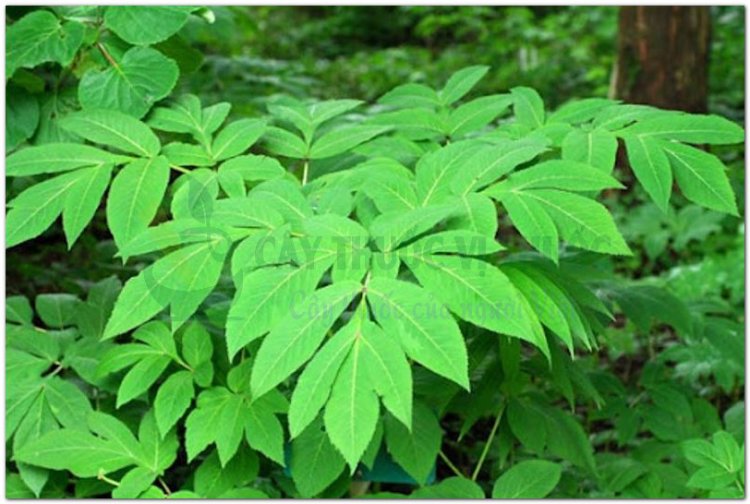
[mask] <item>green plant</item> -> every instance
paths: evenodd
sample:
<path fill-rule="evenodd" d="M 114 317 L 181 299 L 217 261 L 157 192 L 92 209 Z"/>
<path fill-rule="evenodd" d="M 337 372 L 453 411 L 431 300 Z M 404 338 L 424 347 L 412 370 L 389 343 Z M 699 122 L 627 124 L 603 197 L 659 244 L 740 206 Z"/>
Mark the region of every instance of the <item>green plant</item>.
<path fill-rule="evenodd" d="M 360 100 L 275 100 L 264 117 L 228 119 L 231 103 L 206 104 L 190 93 L 144 108 L 124 99 L 107 104 L 85 98 L 91 78 L 82 77 L 77 90 L 82 108 L 55 119 L 60 137 L 40 137 L 31 126 L 25 138 L 34 140 L 7 155 L 7 176 L 29 180 L 8 202 L 6 245 L 12 247 L 41 236 L 60 215 L 68 247 L 73 248 L 106 197 L 105 220 L 121 262 L 136 261 L 140 269 L 121 286 L 115 277 L 91 285 L 85 301 L 72 294 L 37 295 L 34 311 L 26 297 L 8 298 L 7 436 L 12 448 L 9 496 L 70 495 L 69 472 L 75 496 L 152 497 L 233 497 L 342 495 L 350 481 L 387 453 L 416 485 L 426 485 L 439 458 L 457 475 L 414 492 L 415 498 L 487 494 L 492 484 L 477 484 L 480 474 L 495 476 L 507 457 L 516 457 L 515 439 L 527 450 L 517 453 L 564 461 L 567 472 L 598 476 L 593 447 L 579 420 L 554 402 L 604 404 L 601 392 L 573 358 L 597 348 L 597 336 L 613 317 L 606 298 L 574 268 L 591 266 L 593 256 L 631 254 L 606 207 L 595 200 L 600 191 L 623 188 L 613 174 L 618 139 L 624 141 L 636 177 L 659 208 L 667 210 L 674 176 L 685 197 L 701 206 L 731 214 L 738 210 L 720 159 L 689 144 L 733 144 L 743 141 L 743 129 L 717 116 L 692 115 L 597 99 L 576 100 L 551 113 L 531 88 L 464 100 L 489 68 L 475 65 L 455 73 L 439 91 L 418 83 L 398 86 L 367 108 Z M 492 496 L 542 497 L 566 485 L 561 462 L 521 461 L 502 473 L 492 489 Z M 489 419 L 489 435 L 478 443 L 470 474 L 449 461 L 440 422 L 450 413 L 458 414 L 460 438 Z M 498 212 L 507 216 L 528 245 L 513 251 L 498 243 Z M 154 74 L 153 102 L 169 94 L 173 79 Z M 78 55 L 78 44 L 65 55 L 29 60 L 17 67 L 53 61 L 66 65 Z M 17 33 L 19 24 L 55 14 L 38 9 L 8 28 Z M 75 20 L 63 16 L 62 29 L 78 30 Z M 528 487 L 530 477 L 544 479 Z"/>

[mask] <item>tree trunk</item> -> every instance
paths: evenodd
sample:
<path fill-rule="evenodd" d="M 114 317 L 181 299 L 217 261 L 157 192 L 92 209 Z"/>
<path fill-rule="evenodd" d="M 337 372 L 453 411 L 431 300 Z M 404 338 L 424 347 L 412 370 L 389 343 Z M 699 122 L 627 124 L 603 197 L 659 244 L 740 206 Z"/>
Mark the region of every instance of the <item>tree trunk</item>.
<path fill-rule="evenodd" d="M 619 42 L 615 81 L 615 91 L 616 97 L 630 103 L 646 104 L 669 109 L 676 109 L 696 113 L 707 112 L 708 64 L 711 25 L 709 7 L 677 6 L 625 6 L 620 8 L 619 19 Z"/>

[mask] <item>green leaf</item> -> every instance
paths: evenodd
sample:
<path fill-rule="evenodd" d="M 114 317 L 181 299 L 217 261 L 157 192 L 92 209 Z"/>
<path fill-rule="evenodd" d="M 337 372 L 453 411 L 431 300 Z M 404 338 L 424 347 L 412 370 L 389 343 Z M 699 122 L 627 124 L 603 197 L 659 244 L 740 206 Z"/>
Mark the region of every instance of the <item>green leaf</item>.
<path fill-rule="evenodd" d="M 197 308 L 200 303 L 213 289 L 218 279 L 228 245 L 219 241 L 211 241 L 184 247 L 163 257 L 127 282 L 118 298 L 105 330 L 103 339 L 109 339 L 149 320 L 169 304 L 179 306 L 179 322 L 175 322 L 175 313 L 173 313 L 173 330 L 186 320 Z"/>
<path fill-rule="evenodd" d="M 67 192 L 62 212 L 64 230 L 69 249 L 71 248 L 86 226 L 92 219 L 100 204 L 105 191 L 109 185 L 112 169 L 111 164 L 98 167 L 86 168 L 75 171 L 78 176 L 78 182 Z"/>
<path fill-rule="evenodd" d="M 545 446 L 547 441 L 547 430 L 545 426 L 545 420 L 544 413 L 534 406 L 533 401 L 515 398 L 509 401 L 506 416 L 511 431 L 516 438 L 527 448 L 539 454 L 543 452 Z"/>
<path fill-rule="evenodd" d="M 190 12 L 196 9 L 196 7 L 184 6 L 107 6 L 104 16 L 104 24 L 126 42 L 135 45 L 151 45 L 165 40 L 178 31 L 187 22 Z"/>
<path fill-rule="evenodd" d="M 692 474 L 686 485 L 687 487 L 711 490 L 717 490 L 727 486 L 733 484 L 737 477 L 736 475 L 719 466 L 713 465 L 712 466 L 702 467 Z"/>
<path fill-rule="evenodd" d="M 216 163 L 204 147 L 197 145 L 177 142 L 173 142 L 163 147 L 162 154 L 169 160 L 170 164 L 181 166 L 212 166 Z"/>
<path fill-rule="evenodd" d="M 324 272 L 308 264 L 298 268 L 286 265 L 255 270 L 241 276 L 242 286 L 238 289 L 228 315 L 226 331 L 227 349 L 231 358 L 244 346 L 269 331 L 280 318 L 284 316 L 293 304 L 293 299 L 311 294 Z"/>
<path fill-rule="evenodd" d="M 238 449 L 242 439 L 243 429 L 243 420 L 247 413 L 247 409 L 243 397 L 233 394 L 228 394 L 225 398 L 216 423 L 213 428 L 216 430 L 215 435 L 215 441 L 221 464 L 224 467 L 234 455 Z M 222 426 L 217 429 L 216 426 Z"/>
<path fill-rule="evenodd" d="M 121 151 L 147 157 L 157 156 L 161 146 L 158 138 L 145 124 L 130 116 L 113 110 L 85 110 L 66 115 L 61 124 L 65 129 L 90 141 L 108 146 Z"/>
<path fill-rule="evenodd" d="M 131 464 L 132 460 L 128 456 L 113 450 L 108 442 L 101 440 L 83 432 L 70 430 L 56 430 L 48 433 L 37 440 L 26 445 L 15 453 L 15 458 L 19 461 L 47 468 L 61 470 L 67 470 L 80 477 L 95 477 L 99 471 L 110 472 Z"/>
<path fill-rule="evenodd" d="M 325 408 L 324 419 L 326 431 L 332 443 L 345 458 L 353 474 L 371 439 L 374 435 L 379 414 L 379 406 L 377 396 L 369 379 L 362 351 L 362 343 L 360 339 L 355 339 L 348 355 L 344 361 L 331 389 L 331 396 Z"/>
<path fill-rule="evenodd" d="M 450 137 L 454 138 L 483 128 L 504 112 L 513 103 L 509 95 L 492 95 L 478 98 L 460 106 L 451 112 L 448 121 L 448 132 Z"/>
<path fill-rule="evenodd" d="M 66 195 L 78 181 L 76 171 L 57 176 L 34 185 L 25 190 L 14 199 L 7 204 L 11 208 L 6 215 L 6 247 L 8 248 L 38 236 L 52 224 L 62 211 Z"/>
<path fill-rule="evenodd" d="M 158 51 L 147 47 L 133 47 L 127 51 L 115 65 L 103 71 L 91 69 L 84 74 L 79 83 L 78 94 L 79 101 L 84 109 L 114 109 L 137 118 L 143 117 L 155 102 L 169 95 L 176 83 L 179 73 L 178 64 Z"/>
<path fill-rule="evenodd" d="M 476 84 L 480 80 L 484 77 L 490 68 L 487 66 L 481 66 L 477 65 L 464 68 L 454 73 L 449 79 L 444 86 L 438 93 L 438 97 L 441 105 L 447 106 L 457 101 L 469 92 Z"/>
<path fill-rule="evenodd" d="M 371 304 L 376 320 L 383 329 L 398 339 L 407 354 L 413 359 L 436 373 L 453 381 L 465 388 L 469 388 L 466 347 L 463 338 L 455 321 L 445 312 L 446 308 L 428 291 L 414 284 L 382 277 L 371 279 L 367 287 L 367 300 Z"/>
<path fill-rule="evenodd" d="M 516 87 L 511 90 L 511 95 L 514 101 L 514 112 L 517 122 L 522 125 L 532 128 L 539 128 L 545 123 L 545 117 L 544 104 L 541 97 L 534 89 L 526 87 Z"/>
<path fill-rule="evenodd" d="M 242 119 L 231 123 L 218 132 L 211 146 L 211 153 L 215 161 L 221 161 L 242 154 L 262 136 L 265 129 L 266 124 L 264 120 L 252 119 Z"/>
<path fill-rule="evenodd" d="M 416 186 L 418 197 L 422 206 L 426 206 L 441 202 L 451 194 L 451 180 L 466 162 L 467 157 L 476 154 L 477 148 L 485 145 L 474 140 L 456 142 L 429 153 L 420 158 L 416 166 Z"/>
<path fill-rule="evenodd" d="M 435 108 L 441 104 L 441 100 L 436 91 L 422 84 L 411 83 L 396 87 L 378 99 L 378 103 L 399 108 L 415 107 L 428 108 Z"/>
<path fill-rule="evenodd" d="M 282 426 L 272 409 L 268 405 L 268 401 L 261 400 L 256 401 L 249 405 L 245 414 L 245 437 L 249 445 L 254 449 L 259 451 L 272 460 L 283 466 L 284 465 L 284 436 Z"/>
<path fill-rule="evenodd" d="M 308 153 L 308 148 L 304 141 L 296 135 L 280 128 L 274 127 L 267 127 L 263 135 L 263 141 L 267 149 L 273 154 L 298 159 L 306 158 Z"/>
<path fill-rule="evenodd" d="M 250 382 L 254 397 L 260 397 L 285 379 L 313 355 L 332 325 L 362 286 L 356 282 L 347 281 L 331 285 L 317 291 L 302 301 L 289 306 L 289 312 L 273 328 L 263 342 L 256 356 Z"/>
<path fill-rule="evenodd" d="M 558 233 L 554 222 L 549 214 L 539 202 L 532 197 L 528 197 L 522 192 L 517 193 L 509 193 L 503 197 L 502 202 L 514 226 L 523 237 L 537 250 L 557 263 L 558 259 Z"/>
<path fill-rule="evenodd" d="M 708 208 L 733 215 L 738 215 L 737 207 L 734 194 L 726 174 L 724 165 L 716 156 L 695 148 L 671 142 L 662 142 L 661 145 L 667 155 L 681 190 L 687 199 Z"/>
<path fill-rule="evenodd" d="M 32 68 L 46 62 L 54 62 L 66 67 L 70 64 L 83 41 L 85 28 L 83 24 L 73 21 L 61 22 L 54 14 L 47 10 L 37 10 L 26 15 L 8 27 L 7 36 L 7 52 L 6 56 L 7 66 L 7 77 L 10 78 L 18 68 Z"/>
<path fill-rule="evenodd" d="M 213 353 L 213 344 L 210 335 L 203 325 L 198 322 L 194 321 L 187 325 L 183 334 L 182 343 L 182 354 L 186 362 L 191 366 L 195 368 L 202 364 L 211 360 Z"/>
<path fill-rule="evenodd" d="M 75 295 L 69 294 L 39 294 L 35 300 L 35 306 L 37 313 L 47 327 L 62 328 L 71 323 L 75 317 L 76 311 L 80 301 Z"/>
<path fill-rule="evenodd" d="M 109 194 L 106 208 L 107 224 L 119 249 L 122 249 L 131 240 L 146 229 L 155 216 L 166 190 L 169 180 L 169 164 L 162 155 L 154 158 L 137 160 L 124 167 L 114 178 Z"/>
<path fill-rule="evenodd" d="M 575 194 L 549 189 L 536 189 L 523 192 L 524 196 L 532 199 L 539 203 L 547 212 L 555 223 L 562 238 L 572 245 L 596 252 L 623 255 L 631 255 L 630 250 L 617 229 L 612 217 L 604 206 L 593 200 Z"/>
<path fill-rule="evenodd" d="M 521 164 L 531 160 L 547 149 L 547 143 L 537 138 L 527 138 L 523 139 L 489 146 L 479 147 L 476 152 L 471 154 L 463 163 L 462 169 L 457 171 L 450 181 L 451 191 L 457 195 L 465 195 L 472 191 L 476 191 L 495 181 Z"/>
<path fill-rule="evenodd" d="M 242 432 L 241 427 L 235 423 L 231 425 L 224 423 L 220 423 L 225 404 L 233 395 L 226 388 L 216 387 L 204 391 L 197 398 L 196 408 L 191 411 L 186 420 L 185 444 L 188 462 L 192 461 L 198 454 L 216 440 L 219 431 L 230 431 L 223 434 L 224 438 L 231 436 L 241 441 Z"/>
<path fill-rule="evenodd" d="M 433 412 L 423 404 L 417 402 L 414 406 L 413 428 L 409 431 L 401 422 L 390 416 L 385 417 L 385 438 L 387 447 L 394 460 L 398 464 L 413 478 L 421 485 L 425 484 L 430 473 L 435 465 L 442 441 L 442 431 L 438 420 Z"/>
<path fill-rule="evenodd" d="M 290 433 L 292 438 L 299 436 L 317 416 L 327 401 L 331 391 L 332 386 L 342 364 L 348 355 L 355 338 L 360 337 L 360 324 L 356 321 L 352 321 L 341 329 L 317 351 L 300 376 L 292 394 L 288 415 Z"/>
<path fill-rule="evenodd" d="M 10 296 L 6 297 L 5 312 L 6 322 L 14 322 L 26 325 L 32 325 L 33 311 L 27 297 L 18 295 L 20 296 Z"/>
<path fill-rule="evenodd" d="M 171 361 L 170 357 L 163 355 L 155 355 L 146 357 L 138 362 L 125 376 L 121 382 L 117 394 L 116 408 L 118 408 L 144 393 L 148 391 L 167 367 Z"/>
<path fill-rule="evenodd" d="M 587 470 L 591 473 L 596 473 L 596 467 L 593 455 L 592 445 L 580 424 L 571 416 L 558 409 L 550 407 L 545 409 L 548 448 L 551 453 Z"/>
<path fill-rule="evenodd" d="M 369 379 L 388 410 L 409 429 L 411 429 L 412 415 L 412 379 L 410 366 L 395 336 L 387 334 L 377 325 L 368 321 L 364 321 L 361 328 L 362 358 L 370 377 Z"/>
<path fill-rule="evenodd" d="M 403 258 L 420 283 L 426 287 L 433 295 L 460 317 L 474 324 L 496 332 L 511 335 L 530 342 L 542 350 L 545 355 L 549 355 L 546 339 L 540 338 L 532 327 L 533 322 L 526 309 L 526 301 L 505 275 L 497 268 L 481 260 L 455 256 L 437 256 L 409 255 L 403 254 Z"/>
<path fill-rule="evenodd" d="M 334 482 L 342 472 L 346 462 L 330 442 L 328 437 L 322 429 L 320 423 L 316 422 L 305 429 L 292 443 L 292 454 L 290 468 L 293 481 L 300 494 L 304 498 L 310 498 L 319 494 Z"/>
<path fill-rule="evenodd" d="M 384 126 L 350 125 L 326 133 L 316 140 L 313 144 L 310 149 L 309 159 L 323 159 L 337 155 L 352 149 L 358 145 L 375 137 L 389 130 L 391 127 Z"/>
<path fill-rule="evenodd" d="M 562 145 L 562 159 L 580 162 L 596 168 L 606 173 L 611 173 L 614 167 L 618 145 L 616 137 L 611 133 L 601 128 L 587 131 L 578 129 L 572 130 L 564 139 Z"/>
<path fill-rule="evenodd" d="M 625 136 L 624 139 L 627 151 L 628 160 L 633 171 L 643 187 L 657 206 L 666 214 L 672 187 L 672 172 L 669 161 L 663 148 L 657 140 L 642 136 Z"/>
<path fill-rule="evenodd" d="M 557 464 L 543 460 L 528 460 L 514 465 L 500 476 L 496 481 L 493 487 L 492 494 L 492 499 L 540 499 L 546 497 L 558 484 L 561 474 L 561 467 Z"/>
<path fill-rule="evenodd" d="M 618 131 L 618 135 L 629 136 L 636 135 L 642 137 L 676 141 L 695 144 L 736 144 L 744 141 L 744 132 L 742 128 L 730 120 L 714 115 L 708 115 L 663 113 L 659 116 L 642 120 L 624 130 Z"/>
<path fill-rule="evenodd" d="M 597 191 L 609 188 L 619 188 L 623 187 L 618 181 L 606 173 L 586 164 L 567 160 L 550 160 L 539 163 L 510 175 L 506 182 L 493 186 L 484 193 L 501 198 L 503 190 L 517 192 L 533 189 L 561 189 L 569 191 Z"/>
<path fill-rule="evenodd" d="M 420 488 L 410 494 L 409 498 L 418 499 L 485 499 L 485 494 L 481 487 L 473 481 L 462 477 L 451 477 L 442 480 L 436 484 Z"/>
<path fill-rule="evenodd" d="M 187 411 L 194 396 L 193 381 L 192 374 L 188 371 L 181 371 L 171 374 L 160 387 L 156 395 L 154 403 L 154 411 L 157 424 L 161 437 L 164 437 L 183 415 Z"/>
<path fill-rule="evenodd" d="M 380 215 L 371 223 L 369 231 L 379 249 L 386 252 L 396 249 L 400 244 L 420 234 L 433 228 L 436 224 L 455 212 L 455 207 L 448 205 L 421 207 L 406 211 L 393 211 Z"/>
<path fill-rule="evenodd" d="M 79 144 L 54 143 L 24 148 L 11 154 L 6 160 L 6 176 L 26 176 L 67 171 L 85 167 L 98 167 L 108 164 L 118 164 L 128 159 L 128 158 L 115 155 L 90 146 Z"/>
<path fill-rule="evenodd" d="M 236 157 L 225 162 L 220 165 L 218 171 L 218 179 L 221 186 L 225 193 L 231 197 L 242 197 L 246 195 L 245 182 L 255 182 L 280 178 L 284 176 L 286 172 L 282 165 L 275 159 L 267 156 L 251 155 L 245 155 Z"/>
<path fill-rule="evenodd" d="M 558 123 L 560 122 L 572 124 L 576 124 L 586 122 L 598 116 L 603 110 L 607 109 L 616 108 L 617 102 L 612 100 L 600 98 L 589 98 L 587 99 L 574 99 L 564 104 L 555 111 L 550 114 L 547 121 L 549 123 Z"/>
<path fill-rule="evenodd" d="M 150 469 L 142 467 L 136 467 L 126 473 L 119 482 L 119 486 L 112 491 L 112 497 L 116 499 L 134 499 L 146 491 L 156 478 L 156 475 Z"/>

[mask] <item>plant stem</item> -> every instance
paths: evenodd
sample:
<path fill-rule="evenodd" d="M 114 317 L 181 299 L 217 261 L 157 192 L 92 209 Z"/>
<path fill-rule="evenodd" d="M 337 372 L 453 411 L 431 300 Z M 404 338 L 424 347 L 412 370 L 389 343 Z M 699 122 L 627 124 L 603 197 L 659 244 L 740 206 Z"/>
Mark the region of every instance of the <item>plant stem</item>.
<path fill-rule="evenodd" d="M 440 458 L 445 462 L 448 467 L 452 470 L 455 475 L 464 478 L 466 477 L 463 474 L 451 461 L 445 454 L 442 450 L 439 453 Z"/>
<path fill-rule="evenodd" d="M 170 168 L 183 173 L 190 173 L 190 171 L 180 166 L 176 165 L 170 164 Z"/>
<path fill-rule="evenodd" d="M 167 485 L 161 477 L 159 477 L 158 480 L 163 489 L 167 495 L 171 495 L 171 491 Z"/>
<path fill-rule="evenodd" d="M 302 186 L 303 184 L 303 186 L 307 184 L 309 168 L 309 160 L 305 159 L 303 167 Z"/>
<path fill-rule="evenodd" d="M 120 487 L 120 483 L 114 480 L 107 477 L 104 473 L 100 471 L 97 475 L 97 479 L 104 481 L 116 487 Z"/>
<path fill-rule="evenodd" d="M 102 43 L 96 41 L 96 45 L 98 49 L 105 58 L 118 72 L 120 71 L 120 67 L 107 50 Z"/>
<path fill-rule="evenodd" d="M 471 477 L 472 481 L 476 481 L 482 466 L 487 455 L 490 447 L 495 436 L 501 419 L 504 408 L 505 407 L 501 406 L 484 447 L 476 466 L 473 472 Z"/>

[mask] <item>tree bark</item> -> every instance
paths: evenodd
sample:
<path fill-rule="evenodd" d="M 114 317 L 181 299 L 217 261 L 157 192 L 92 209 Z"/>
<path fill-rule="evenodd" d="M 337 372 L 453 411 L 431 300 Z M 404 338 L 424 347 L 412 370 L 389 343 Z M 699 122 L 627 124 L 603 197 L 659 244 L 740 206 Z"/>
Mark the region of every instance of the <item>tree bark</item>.
<path fill-rule="evenodd" d="M 615 79 L 615 96 L 629 103 L 646 104 L 669 109 L 676 109 L 696 113 L 707 112 L 708 64 L 711 28 L 709 7 L 679 6 L 625 6 L 620 8 L 618 52 Z"/>

